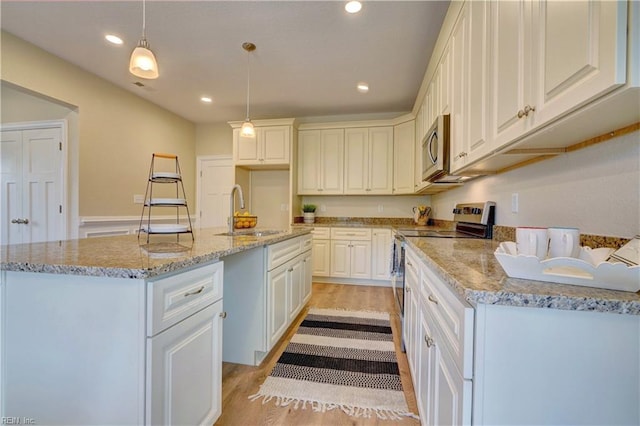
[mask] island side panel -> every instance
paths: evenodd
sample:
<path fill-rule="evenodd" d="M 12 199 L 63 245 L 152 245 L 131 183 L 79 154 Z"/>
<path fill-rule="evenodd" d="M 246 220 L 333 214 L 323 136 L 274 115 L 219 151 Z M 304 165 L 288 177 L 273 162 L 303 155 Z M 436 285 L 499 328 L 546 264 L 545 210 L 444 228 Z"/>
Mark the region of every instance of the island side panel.
<path fill-rule="evenodd" d="M 124 279 L 6 271 L 3 289 L 3 315 L 2 416 L 15 416 L 31 418 L 38 424 L 144 424 L 145 330 L 145 293 L 144 280 Z"/>
<path fill-rule="evenodd" d="M 528 424 L 545 425 L 568 424 L 578 425 L 595 424 L 640 424 L 640 411 L 637 406 L 640 399 L 640 316 L 608 313 L 487 305 L 481 304 L 476 307 L 476 330 L 474 396 L 474 424 L 496 425 L 501 424 L 517 425 Z"/>

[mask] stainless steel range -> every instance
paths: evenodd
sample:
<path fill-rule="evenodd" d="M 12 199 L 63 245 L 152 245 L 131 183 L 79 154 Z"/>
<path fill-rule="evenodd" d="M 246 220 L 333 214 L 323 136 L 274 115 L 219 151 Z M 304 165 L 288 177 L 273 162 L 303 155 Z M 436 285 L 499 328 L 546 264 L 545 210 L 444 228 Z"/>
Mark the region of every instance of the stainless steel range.
<path fill-rule="evenodd" d="M 496 203 L 491 201 L 477 203 L 467 203 L 457 204 L 453 210 L 455 226 L 453 230 L 423 229 L 415 228 L 399 228 L 396 233 L 394 241 L 392 256 L 393 261 L 392 282 L 395 297 L 401 317 L 401 323 L 404 327 L 404 281 L 405 261 L 404 246 L 406 237 L 454 238 L 464 238 L 491 239 L 493 235 L 493 226 L 495 222 L 495 209 Z M 401 346 L 404 352 L 404 341 Z"/>

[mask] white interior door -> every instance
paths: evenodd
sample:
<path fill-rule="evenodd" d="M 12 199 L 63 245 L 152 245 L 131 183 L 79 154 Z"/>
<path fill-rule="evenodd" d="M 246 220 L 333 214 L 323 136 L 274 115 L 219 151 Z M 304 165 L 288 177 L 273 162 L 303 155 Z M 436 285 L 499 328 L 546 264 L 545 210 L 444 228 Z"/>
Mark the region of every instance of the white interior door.
<path fill-rule="evenodd" d="M 0 244 L 14 244 L 61 240 L 66 235 L 63 210 L 63 175 L 62 127 L 40 128 L 22 130 L 3 130 L 1 141 L 1 185 L 2 196 L 1 207 Z"/>
<path fill-rule="evenodd" d="M 197 206 L 199 206 L 198 219 L 199 228 L 227 226 L 227 220 L 229 213 L 229 200 L 230 192 L 234 184 L 235 178 L 234 168 L 231 157 L 198 157 L 199 176 L 198 183 L 199 185 Z"/>

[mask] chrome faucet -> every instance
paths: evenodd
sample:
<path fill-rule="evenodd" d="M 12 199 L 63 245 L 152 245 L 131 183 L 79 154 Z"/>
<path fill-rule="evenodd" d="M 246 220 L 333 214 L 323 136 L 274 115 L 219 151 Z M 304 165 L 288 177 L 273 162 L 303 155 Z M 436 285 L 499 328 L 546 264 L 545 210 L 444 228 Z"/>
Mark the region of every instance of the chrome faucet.
<path fill-rule="evenodd" d="M 230 213 L 228 221 L 228 228 L 230 235 L 234 230 L 233 221 L 235 209 L 235 200 L 234 195 L 237 189 L 239 193 L 240 203 L 240 208 L 243 209 L 245 208 L 244 199 L 242 189 L 239 184 L 235 184 L 232 188 L 230 195 Z"/>

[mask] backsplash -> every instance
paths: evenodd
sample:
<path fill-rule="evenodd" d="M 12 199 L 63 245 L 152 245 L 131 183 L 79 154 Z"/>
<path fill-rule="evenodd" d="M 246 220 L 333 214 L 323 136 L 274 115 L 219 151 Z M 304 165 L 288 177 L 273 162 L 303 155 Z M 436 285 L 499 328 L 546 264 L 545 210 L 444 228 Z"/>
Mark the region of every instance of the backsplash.
<path fill-rule="evenodd" d="M 588 246 L 592 248 L 596 248 L 607 247 L 617 249 L 621 247 L 630 240 L 627 238 L 585 234 L 581 234 L 580 240 L 581 246 Z M 515 233 L 516 227 L 494 225 L 493 232 L 493 240 L 500 242 L 507 241 L 515 241 Z"/>

